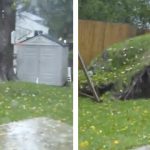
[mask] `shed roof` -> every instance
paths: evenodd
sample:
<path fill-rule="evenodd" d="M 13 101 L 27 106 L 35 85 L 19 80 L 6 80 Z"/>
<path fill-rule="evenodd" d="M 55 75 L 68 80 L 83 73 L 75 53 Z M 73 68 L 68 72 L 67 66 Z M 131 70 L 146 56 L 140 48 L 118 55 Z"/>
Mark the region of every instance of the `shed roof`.
<path fill-rule="evenodd" d="M 16 44 L 27 45 L 53 45 L 58 46 L 59 45 L 64 47 L 68 46 L 68 45 L 61 42 L 56 39 L 55 39 L 48 35 L 46 35 L 40 34 L 42 35 L 38 35 L 31 38 L 29 38 L 21 42 L 15 44 L 18 45 Z"/>

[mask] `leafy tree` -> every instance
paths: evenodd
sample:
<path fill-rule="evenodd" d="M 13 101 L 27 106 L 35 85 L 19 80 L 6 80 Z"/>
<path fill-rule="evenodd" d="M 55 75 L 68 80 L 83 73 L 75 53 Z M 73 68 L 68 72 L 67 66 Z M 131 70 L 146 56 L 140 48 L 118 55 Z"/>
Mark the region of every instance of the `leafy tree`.
<path fill-rule="evenodd" d="M 137 26 L 138 28 L 142 28 L 144 29 L 149 27 L 148 22 L 150 22 L 150 16 L 149 18 L 150 10 L 150 1 L 148 0 L 79 0 L 79 18 L 82 19 L 88 19 L 105 21 L 114 22 L 130 23 Z"/>
<path fill-rule="evenodd" d="M 50 29 L 50 35 L 51 35 L 57 38 L 60 37 L 62 37 L 66 39 L 71 35 L 72 38 L 73 26 L 73 11 L 72 9 L 73 5 L 73 1 L 71 0 L 37 0 L 37 6 L 39 9 L 38 13 L 37 10 L 37 8 L 32 8 L 31 6 L 29 11 L 33 11 L 33 12 L 38 14 L 45 18 L 46 22 L 46 24 Z"/>

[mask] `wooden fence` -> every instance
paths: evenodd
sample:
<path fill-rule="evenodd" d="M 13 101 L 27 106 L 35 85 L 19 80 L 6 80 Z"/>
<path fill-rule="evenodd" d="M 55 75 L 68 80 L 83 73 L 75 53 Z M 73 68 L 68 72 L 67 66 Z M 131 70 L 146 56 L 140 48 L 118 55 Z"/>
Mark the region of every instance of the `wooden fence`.
<path fill-rule="evenodd" d="M 80 20 L 79 23 L 79 49 L 84 61 L 85 61 L 86 64 L 89 64 L 94 57 L 101 53 L 102 53 L 102 51 L 110 46 L 114 43 L 122 41 L 130 37 L 132 37 L 136 35 L 136 29 L 132 26 L 128 24 L 110 23 L 95 21 L 84 20 Z"/>

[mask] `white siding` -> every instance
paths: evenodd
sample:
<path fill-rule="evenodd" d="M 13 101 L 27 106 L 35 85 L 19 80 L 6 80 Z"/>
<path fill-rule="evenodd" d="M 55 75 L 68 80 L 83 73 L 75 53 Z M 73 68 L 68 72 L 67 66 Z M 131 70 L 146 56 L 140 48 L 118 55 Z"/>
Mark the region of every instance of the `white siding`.
<path fill-rule="evenodd" d="M 33 37 L 33 40 L 26 41 L 20 45 L 16 44 L 14 49 L 18 51 L 17 56 L 17 75 L 19 79 L 23 81 L 27 81 L 36 83 L 38 82 L 39 83 L 51 85 L 55 85 L 62 86 L 67 80 L 67 76 L 68 56 L 68 49 L 64 48 L 60 45 L 56 43 L 51 45 L 51 39 L 49 42 L 50 45 L 36 45 L 37 40 L 35 40 L 35 42 Z M 35 43 L 34 45 L 30 43 L 31 41 L 33 42 L 34 41 Z M 49 41 L 45 41 L 46 43 Z M 29 42 L 29 46 L 27 43 Z"/>

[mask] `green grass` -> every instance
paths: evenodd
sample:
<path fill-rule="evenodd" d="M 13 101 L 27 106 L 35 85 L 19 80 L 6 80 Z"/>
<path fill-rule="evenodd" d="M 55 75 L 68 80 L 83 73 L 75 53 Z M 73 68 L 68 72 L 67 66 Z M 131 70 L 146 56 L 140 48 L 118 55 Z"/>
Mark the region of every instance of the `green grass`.
<path fill-rule="evenodd" d="M 132 76 L 143 68 L 147 65 L 150 65 L 150 34 L 142 36 L 136 37 L 120 43 L 117 43 L 111 47 L 107 49 L 108 60 L 106 60 L 99 56 L 93 60 L 89 67 L 90 68 L 92 66 L 95 72 L 95 74 L 92 78 L 95 84 L 104 84 L 112 82 L 115 83 L 115 87 L 114 91 L 105 94 L 100 98 L 105 102 L 99 103 L 94 102 L 87 98 L 79 97 L 79 149 L 82 150 L 126 150 L 142 145 L 146 144 L 150 144 L 150 99 L 148 100 L 141 99 L 139 100 L 121 101 L 117 100 L 113 95 L 120 92 L 124 91 L 125 87 L 129 85 Z M 79 80 L 80 86 L 86 82 L 87 82 L 84 75 L 82 71 L 79 71 Z"/>
<path fill-rule="evenodd" d="M 81 98 L 80 96 L 79 101 L 79 149 L 82 150 L 127 150 L 132 148 L 135 147 L 146 144 L 150 144 L 150 101 L 148 100 L 120 101 L 111 101 L 107 100 L 102 103 L 98 103 L 94 102 L 87 98 Z"/>
<path fill-rule="evenodd" d="M 147 35 L 135 37 L 130 39 L 123 42 L 114 44 L 113 46 L 107 49 L 107 55 L 108 59 L 104 60 L 101 56 L 101 55 L 96 57 L 91 63 L 89 66 L 89 69 L 92 65 L 95 71 L 95 75 L 92 77 L 94 82 L 97 84 L 107 83 L 114 82 L 116 86 L 116 90 L 123 90 L 123 85 L 128 85 L 130 82 L 132 76 L 146 65 L 150 65 L 150 34 L 147 34 Z M 79 83 L 81 84 L 85 82 L 86 82 L 85 76 L 84 75 L 82 71 L 79 71 Z"/>
<path fill-rule="evenodd" d="M 42 117 L 42 116 L 46 117 L 50 117 L 54 119 L 60 120 L 67 123 L 72 124 L 72 94 L 72 84 L 71 87 L 59 87 L 44 85 L 39 85 L 30 83 L 18 82 L 7 82 L 5 83 L 1 83 L 0 86 L 0 124 L 7 123 L 9 122 L 18 120 L 31 118 L 36 117 Z"/>

